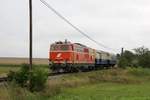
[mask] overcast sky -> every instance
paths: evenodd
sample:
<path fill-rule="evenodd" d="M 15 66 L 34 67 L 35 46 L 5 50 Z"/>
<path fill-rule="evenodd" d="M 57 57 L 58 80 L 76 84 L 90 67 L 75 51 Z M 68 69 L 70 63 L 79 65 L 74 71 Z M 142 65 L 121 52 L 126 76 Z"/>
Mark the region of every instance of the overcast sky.
<path fill-rule="evenodd" d="M 40 2 L 40 0 L 33 0 L 33 20 L 34 28 L 33 32 L 34 36 L 34 50 L 33 57 L 41 57 L 45 58 L 48 57 L 49 45 L 54 42 L 60 40 L 64 40 L 66 39 L 72 42 L 78 42 L 86 45 L 100 50 L 104 50 L 116 53 L 120 52 L 121 47 L 123 47 L 130 50 L 130 49 L 138 47 L 143 46 L 150 48 L 150 0 L 45 0 L 59 12 L 69 20 L 75 25 L 79 27 L 82 31 L 86 32 L 89 36 L 103 44 L 111 48 L 114 48 L 115 50 L 106 49 L 97 45 L 79 33 L 67 24 Z M 28 57 L 28 43 L 29 45 L 28 38 L 29 34 L 28 29 L 29 31 L 28 20 L 28 0 L 0 0 L 0 57 Z"/>

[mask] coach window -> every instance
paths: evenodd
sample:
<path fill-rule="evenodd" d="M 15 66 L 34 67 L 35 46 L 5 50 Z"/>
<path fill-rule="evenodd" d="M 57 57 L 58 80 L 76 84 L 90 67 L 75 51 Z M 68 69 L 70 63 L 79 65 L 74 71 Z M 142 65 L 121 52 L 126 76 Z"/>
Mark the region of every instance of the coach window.
<path fill-rule="evenodd" d="M 108 52 L 107 55 L 108 56 L 110 56 Z"/>
<path fill-rule="evenodd" d="M 84 52 L 88 53 L 89 52 L 87 48 L 86 49 L 85 47 Z"/>

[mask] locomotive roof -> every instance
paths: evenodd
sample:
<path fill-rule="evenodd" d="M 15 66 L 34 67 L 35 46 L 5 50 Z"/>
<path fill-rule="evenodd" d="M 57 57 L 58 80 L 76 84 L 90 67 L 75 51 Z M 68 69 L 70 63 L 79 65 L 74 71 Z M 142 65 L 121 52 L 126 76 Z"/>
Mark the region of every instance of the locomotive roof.
<path fill-rule="evenodd" d="M 62 42 L 63 41 L 58 41 L 54 43 L 51 45 L 55 45 L 60 44 L 58 45 L 63 44 L 61 45 L 66 44 L 70 44 L 72 43 L 68 41 Z"/>
<path fill-rule="evenodd" d="M 74 44 L 79 45 L 83 47 L 89 48 L 91 47 L 88 47 L 80 43 L 72 43 L 66 40 L 64 42 L 60 41 L 58 41 L 52 44 L 53 45 L 58 45 L 56 44 L 60 45 L 69 44 Z M 103 53 L 107 53 L 113 55 L 115 54 L 108 52 L 100 50 L 96 50 L 96 52 Z"/>
<path fill-rule="evenodd" d="M 84 47 L 88 47 L 84 45 L 79 43 L 73 43 Z"/>

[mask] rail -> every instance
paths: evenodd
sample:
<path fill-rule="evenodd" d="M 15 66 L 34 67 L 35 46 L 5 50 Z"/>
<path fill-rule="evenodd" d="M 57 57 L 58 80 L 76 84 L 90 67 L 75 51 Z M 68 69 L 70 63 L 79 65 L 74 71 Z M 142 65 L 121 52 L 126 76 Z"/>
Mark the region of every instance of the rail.
<path fill-rule="evenodd" d="M 59 76 L 57 75 L 68 74 L 66 73 L 50 73 L 48 74 L 49 78 L 51 76 Z M 6 77 L 1 77 L 0 75 L 0 83 L 5 82 L 8 80 L 8 77 L 4 76 Z"/>
<path fill-rule="evenodd" d="M 7 81 L 7 77 L 0 77 L 0 82 L 3 82 Z"/>

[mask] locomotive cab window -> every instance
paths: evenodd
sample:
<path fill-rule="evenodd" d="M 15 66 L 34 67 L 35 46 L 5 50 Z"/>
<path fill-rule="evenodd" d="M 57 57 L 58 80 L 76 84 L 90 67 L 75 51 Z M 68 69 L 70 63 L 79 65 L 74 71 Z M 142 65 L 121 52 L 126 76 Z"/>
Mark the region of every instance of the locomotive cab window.
<path fill-rule="evenodd" d="M 51 48 L 52 52 L 54 50 L 60 50 L 60 46 L 56 45 L 52 45 Z"/>
<path fill-rule="evenodd" d="M 69 50 L 69 45 L 61 45 L 61 50 Z"/>
<path fill-rule="evenodd" d="M 57 50 L 55 51 L 60 50 L 66 51 L 67 50 L 72 50 L 71 45 L 53 45 L 52 47 L 51 45 L 51 50 Z"/>

